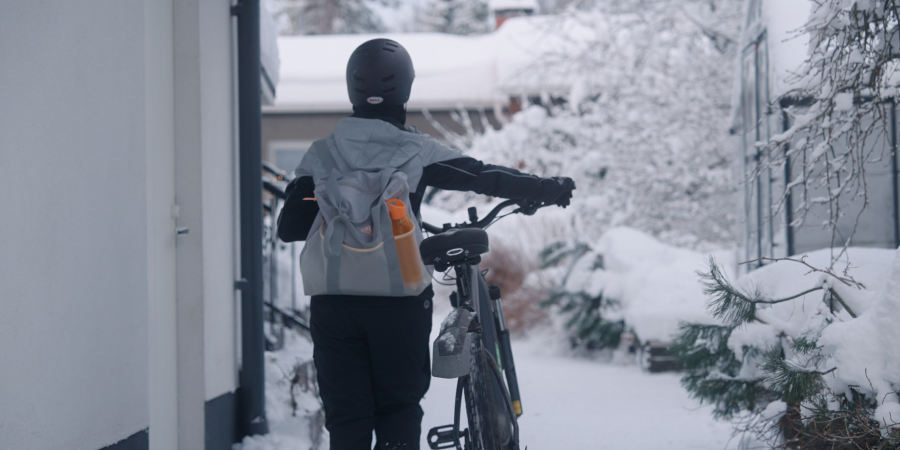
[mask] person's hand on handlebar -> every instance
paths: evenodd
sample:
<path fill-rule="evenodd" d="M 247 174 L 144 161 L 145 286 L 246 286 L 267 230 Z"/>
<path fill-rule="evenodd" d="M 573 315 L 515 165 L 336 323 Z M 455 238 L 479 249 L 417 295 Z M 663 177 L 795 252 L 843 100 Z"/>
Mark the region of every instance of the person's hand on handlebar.
<path fill-rule="evenodd" d="M 556 205 L 564 208 L 569 205 L 572 197 L 572 192 L 577 188 L 574 182 L 571 178 L 565 177 L 552 177 L 543 179 L 543 188 L 540 196 L 533 200 L 545 206 Z"/>
<path fill-rule="evenodd" d="M 536 213 L 536 212 L 542 205 L 541 203 L 533 200 L 524 200 L 516 202 L 519 207 L 518 212 L 525 215 L 530 216 Z"/>

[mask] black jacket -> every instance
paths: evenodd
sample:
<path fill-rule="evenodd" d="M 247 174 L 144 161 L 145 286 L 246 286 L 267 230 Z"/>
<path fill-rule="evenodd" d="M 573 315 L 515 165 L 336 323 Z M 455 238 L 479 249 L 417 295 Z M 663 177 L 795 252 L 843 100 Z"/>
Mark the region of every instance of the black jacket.
<path fill-rule="evenodd" d="M 470 157 L 461 157 L 425 166 L 418 186 L 410 194 L 413 212 L 418 216 L 420 207 L 426 188 L 430 186 L 445 190 L 470 191 L 490 196 L 510 199 L 533 200 L 540 202 L 547 202 L 556 199 L 562 192 L 561 184 L 551 179 L 525 174 L 510 168 L 487 164 Z M 285 242 L 305 240 L 319 211 L 318 202 L 302 199 L 314 197 L 314 183 L 311 176 L 303 176 L 295 179 L 289 184 L 286 190 L 287 197 L 278 220 L 278 237 Z"/>

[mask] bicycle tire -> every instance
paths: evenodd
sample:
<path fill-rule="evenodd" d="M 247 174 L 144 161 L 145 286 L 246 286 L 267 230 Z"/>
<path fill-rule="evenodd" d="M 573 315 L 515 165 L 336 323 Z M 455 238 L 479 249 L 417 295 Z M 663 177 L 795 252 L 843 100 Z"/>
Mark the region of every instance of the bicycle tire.
<path fill-rule="evenodd" d="M 482 348 L 484 355 L 493 376 L 493 380 L 496 380 L 495 388 L 499 389 L 504 401 L 504 408 L 506 412 L 502 417 L 509 421 L 507 438 L 500 447 L 503 450 L 519 450 L 519 430 L 517 420 L 510 393 L 506 385 L 500 368 L 497 362 L 490 353 L 486 349 Z"/>
<path fill-rule="evenodd" d="M 471 357 L 470 371 L 466 385 L 465 395 L 467 416 L 471 441 L 473 448 L 470 450 L 498 450 L 494 434 L 491 412 L 488 387 L 486 380 L 487 373 L 483 357 L 483 349 L 480 337 L 475 333 L 473 333 L 469 350 Z"/>
<path fill-rule="evenodd" d="M 499 367 L 491 354 L 484 349 L 477 335 L 470 338 L 471 370 L 467 378 L 465 395 L 470 435 L 474 450 L 518 450 L 518 428 L 509 395 L 503 382 L 502 376 L 498 377 Z M 505 405 L 496 405 L 494 389 L 500 389 Z"/>

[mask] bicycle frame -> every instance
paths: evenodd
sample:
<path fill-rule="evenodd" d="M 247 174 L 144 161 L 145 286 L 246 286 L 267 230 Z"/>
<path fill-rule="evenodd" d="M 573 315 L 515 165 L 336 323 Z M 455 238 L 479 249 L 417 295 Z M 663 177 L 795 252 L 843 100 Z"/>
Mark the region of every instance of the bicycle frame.
<path fill-rule="evenodd" d="M 458 299 L 457 312 L 473 310 L 471 317 L 464 313 L 457 313 L 457 325 L 463 325 L 469 332 L 473 327 L 469 324 L 474 322 L 475 333 L 482 342 L 482 345 L 497 363 L 494 379 L 501 385 L 491 391 L 494 405 L 511 405 L 510 418 L 513 428 L 513 439 L 518 442 L 518 425 L 515 417 L 521 416 L 521 404 L 508 333 L 499 298 L 492 295 L 478 263 L 455 265 Z M 429 443 L 432 436 L 439 438 L 432 448 L 451 448 L 451 446 L 437 446 L 441 443 L 452 443 L 458 450 L 462 450 L 460 438 L 464 439 L 468 449 L 470 437 L 467 432 L 460 432 L 461 399 L 468 376 L 457 370 L 456 374 L 459 378 L 456 394 L 453 426 L 437 427 L 429 431 Z M 468 369 L 471 356 L 464 350 L 460 355 L 466 357 L 452 361 L 455 370 L 464 367 Z M 507 386 L 503 386 L 501 371 L 506 373 Z M 509 385 L 510 397 L 504 395 Z M 467 350 L 469 342 L 462 346 Z"/>
<path fill-rule="evenodd" d="M 467 430 L 460 431 L 461 402 L 465 390 L 466 394 L 467 414 L 471 411 L 469 392 L 482 392 L 478 389 L 471 390 L 471 382 L 484 387 L 485 378 L 481 374 L 485 371 L 492 373 L 488 398 L 492 408 L 504 408 L 508 413 L 503 415 L 510 421 L 505 424 L 501 421 L 500 425 L 511 425 L 509 440 L 500 445 L 518 450 L 518 426 L 516 418 L 522 414 L 521 402 L 510 342 L 500 299 L 500 289 L 497 285 L 488 286 L 480 267 L 481 257 L 477 255 L 461 260 L 444 262 L 441 271 L 453 267 L 456 276 L 457 294 L 456 310 L 442 323 L 439 337 L 435 340 L 432 371 L 434 376 L 445 378 L 458 378 L 453 425 L 432 428 L 428 434 L 428 444 L 433 449 L 463 449 L 459 439 L 464 437 L 466 450 L 470 449 L 471 440 L 476 441 L 476 449 L 483 443 L 478 436 L 479 431 L 472 437 L 472 423 Z M 442 229 L 423 222 L 422 227 L 433 234 L 439 234 L 454 228 L 485 228 L 491 224 L 503 208 L 518 203 L 509 200 L 495 207 L 482 221 L 478 221 L 476 208 L 469 208 L 469 217 L 472 222 L 455 225 L 445 224 Z M 520 205 L 514 213 L 533 214 L 541 205 L 534 204 Z M 474 355 L 480 355 L 481 362 L 475 364 Z M 480 397 L 476 403 L 485 401 L 485 397 Z"/>

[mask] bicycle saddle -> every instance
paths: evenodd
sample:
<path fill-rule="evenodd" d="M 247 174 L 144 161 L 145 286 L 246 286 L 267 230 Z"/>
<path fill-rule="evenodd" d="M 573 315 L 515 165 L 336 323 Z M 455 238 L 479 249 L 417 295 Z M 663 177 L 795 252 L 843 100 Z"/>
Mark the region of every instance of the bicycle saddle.
<path fill-rule="evenodd" d="M 420 245 L 420 252 L 426 265 L 433 265 L 441 267 L 448 267 L 488 252 L 489 248 L 488 235 L 484 230 L 476 228 L 467 228 L 463 229 L 454 229 L 424 239 Z"/>

